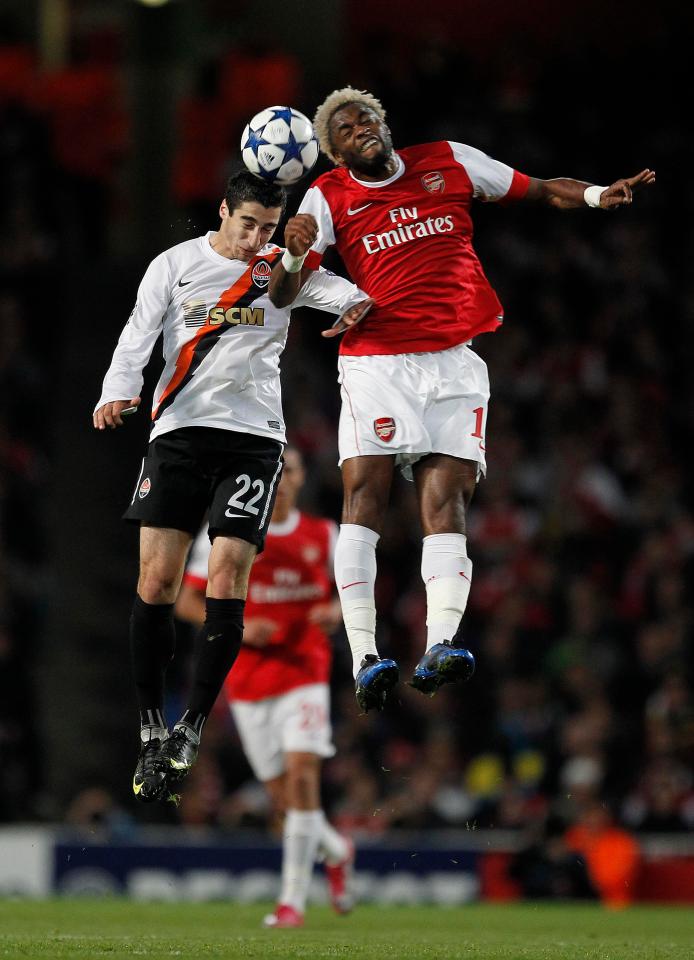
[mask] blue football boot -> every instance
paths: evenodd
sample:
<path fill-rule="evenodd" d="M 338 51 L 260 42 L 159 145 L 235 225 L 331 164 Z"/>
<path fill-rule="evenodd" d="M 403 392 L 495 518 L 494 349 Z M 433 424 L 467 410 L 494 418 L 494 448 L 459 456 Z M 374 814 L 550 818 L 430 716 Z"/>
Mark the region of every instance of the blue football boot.
<path fill-rule="evenodd" d="M 410 685 L 426 695 L 433 696 L 442 685 L 458 681 L 466 681 L 473 675 L 475 668 L 475 659 L 472 653 L 456 640 L 446 640 L 434 645 L 424 655 L 415 668 Z"/>
<path fill-rule="evenodd" d="M 356 697 L 359 707 L 366 713 L 372 708 L 382 710 L 389 693 L 399 680 L 399 669 L 397 663 L 391 659 L 382 659 L 372 654 L 367 654 L 363 659 L 355 680 L 355 689 Z"/>

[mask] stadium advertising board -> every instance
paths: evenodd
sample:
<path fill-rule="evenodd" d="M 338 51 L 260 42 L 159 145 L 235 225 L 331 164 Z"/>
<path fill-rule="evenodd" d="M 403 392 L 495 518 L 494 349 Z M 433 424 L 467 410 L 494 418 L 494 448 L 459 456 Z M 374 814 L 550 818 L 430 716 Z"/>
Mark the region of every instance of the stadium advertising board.
<path fill-rule="evenodd" d="M 279 848 L 261 845 L 255 846 L 111 844 L 91 844 L 58 842 L 55 849 L 53 880 L 55 892 L 67 895 L 126 895 L 138 900 L 203 900 L 226 899 L 242 902 L 268 901 L 276 897 L 280 867 Z M 356 875 L 357 894 L 361 901 L 388 904 L 433 904 L 455 906 L 475 900 L 478 896 L 477 853 L 461 850 L 366 847 L 358 852 Z M 325 898 L 323 876 L 316 870 L 311 895 L 312 902 L 323 902 Z"/>

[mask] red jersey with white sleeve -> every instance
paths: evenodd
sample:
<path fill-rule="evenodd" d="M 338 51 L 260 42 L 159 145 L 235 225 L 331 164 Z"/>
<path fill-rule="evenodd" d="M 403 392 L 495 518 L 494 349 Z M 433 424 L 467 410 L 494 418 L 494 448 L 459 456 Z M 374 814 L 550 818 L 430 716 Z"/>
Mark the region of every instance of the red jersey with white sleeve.
<path fill-rule="evenodd" d="M 228 700 L 254 701 L 278 696 L 300 686 L 329 682 L 332 654 L 330 640 L 323 631 L 308 619 L 311 609 L 317 604 L 329 602 L 333 591 L 332 560 L 338 529 L 332 521 L 315 517 L 293 510 L 284 523 L 270 523 L 263 553 L 257 557 L 252 567 L 244 618 L 263 617 L 276 622 L 278 627 L 267 646 L 258 648 L 243 644 L 225 683 L 225 692 Z M 210 544 L 205 528 L 194 543 L 184 578 L 185 582 L 202 590 L 206 588 Z"/>
<path fill-rule="evenodd" d="M 406 148 L 395 154 L 399 167 L 390 179 L 378 182 L 359 181 L 347 168 L 339 167 L 320 176 L 306 193 L 298 212 L 312 214 L 318 222 L 319 235 L 312 249 L 321 256 L 329 245 L 335 245 L 352 279 L 377 302 L 368 316 L 342 338 L 340 353 L 350 356 L 440 351 L 467 341 L 481 333 L 494 330 L 503 322 L 503 307 L 486 277 L 472 245 L 473 225 L 469 210 L 473 199 L 492 201 L 521 199 L 528 190 L 529 177 L 465 144 L 445 141 Z"/>

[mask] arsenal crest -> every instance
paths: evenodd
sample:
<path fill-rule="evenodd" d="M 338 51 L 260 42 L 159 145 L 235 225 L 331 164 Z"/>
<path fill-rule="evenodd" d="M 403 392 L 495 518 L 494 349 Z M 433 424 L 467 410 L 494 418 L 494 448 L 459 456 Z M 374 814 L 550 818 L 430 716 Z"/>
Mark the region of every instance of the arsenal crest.
<path fill-rule="evenodd" d="M 443 192 L 445 189 L 445 180 L 441 172 L 437 171 L 434 171 L 421 176 L 421 183 L 428 192 L 432 193 Z"/>
<path fill-rule="evenodd" d="M 301 550 L 302 559 L 308 564 L 315 564 L 320 558 L 320 550 L 316 545 L 308 544 Z"/>
<path fill-rule="evenodd" d="M 378 438 L 384 442 L 390 442 L 395 435 L 396 427 L 393 417 L 382 417 L 376 419 L 373 424 L 375 432 Z"/>

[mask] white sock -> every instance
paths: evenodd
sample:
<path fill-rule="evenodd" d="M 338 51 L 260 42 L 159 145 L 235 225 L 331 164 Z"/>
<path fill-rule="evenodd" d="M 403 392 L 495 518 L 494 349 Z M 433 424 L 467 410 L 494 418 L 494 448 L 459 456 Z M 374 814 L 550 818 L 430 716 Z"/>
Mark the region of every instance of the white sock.
<path fill-rule="evenodd" d="M 322 824 L 320 835 L 318 854 L 329 864 L 334 865 L 343 862 L 347 857 L 349 850 L 349 845 L 345 839 L 329 822 L 321 809 Z"/>
<path fill-rule="evenodd" d="M 458 628 L 467 604 L 471 584 L 472 564 L 467 555 L 465 534 L 448 533 L 424 537 L 423 543 L 421 574 L 425 584 L 427 599 L 427 650 L 446 639 L 452 639 Z"/>
<path fill-rule="evenodd" d="M 365 654 L 378 655 L 375 640 L 376 612 L 374 594 L 376 574 L 376 546 L 380 536 L 369 528 L 354 524 L 341 524 L 335 552 L 334 568 L 345 628 L 353 657 L 353 670 L 355 678 Z"/>
<path fill-rule="evenodd" d="M 322 810 L 302 811 L 291 809 L 286 812 L 283 834 L 282 882 L 279 903 L 291 906 L 300 913 L 304 912 L 315 860 L 321 835 L 323 816 Z"/>
<path fill-rule="evenodd" d="M 157 739 L 162 740 L 166 738 L 168 732 L 166 728 L 160 726 L 147 724 L 141 726 L 140 737 L 142 743 L 146 743 L 153 739 Z"/>
<path fill-rule="evenodd" d="M 182 730 L 187 738 L 198 746 L 200 742 L 200 736 L 197 730 L 188 722 L 181 720 L 175 723 L 174 730 Z"/>

